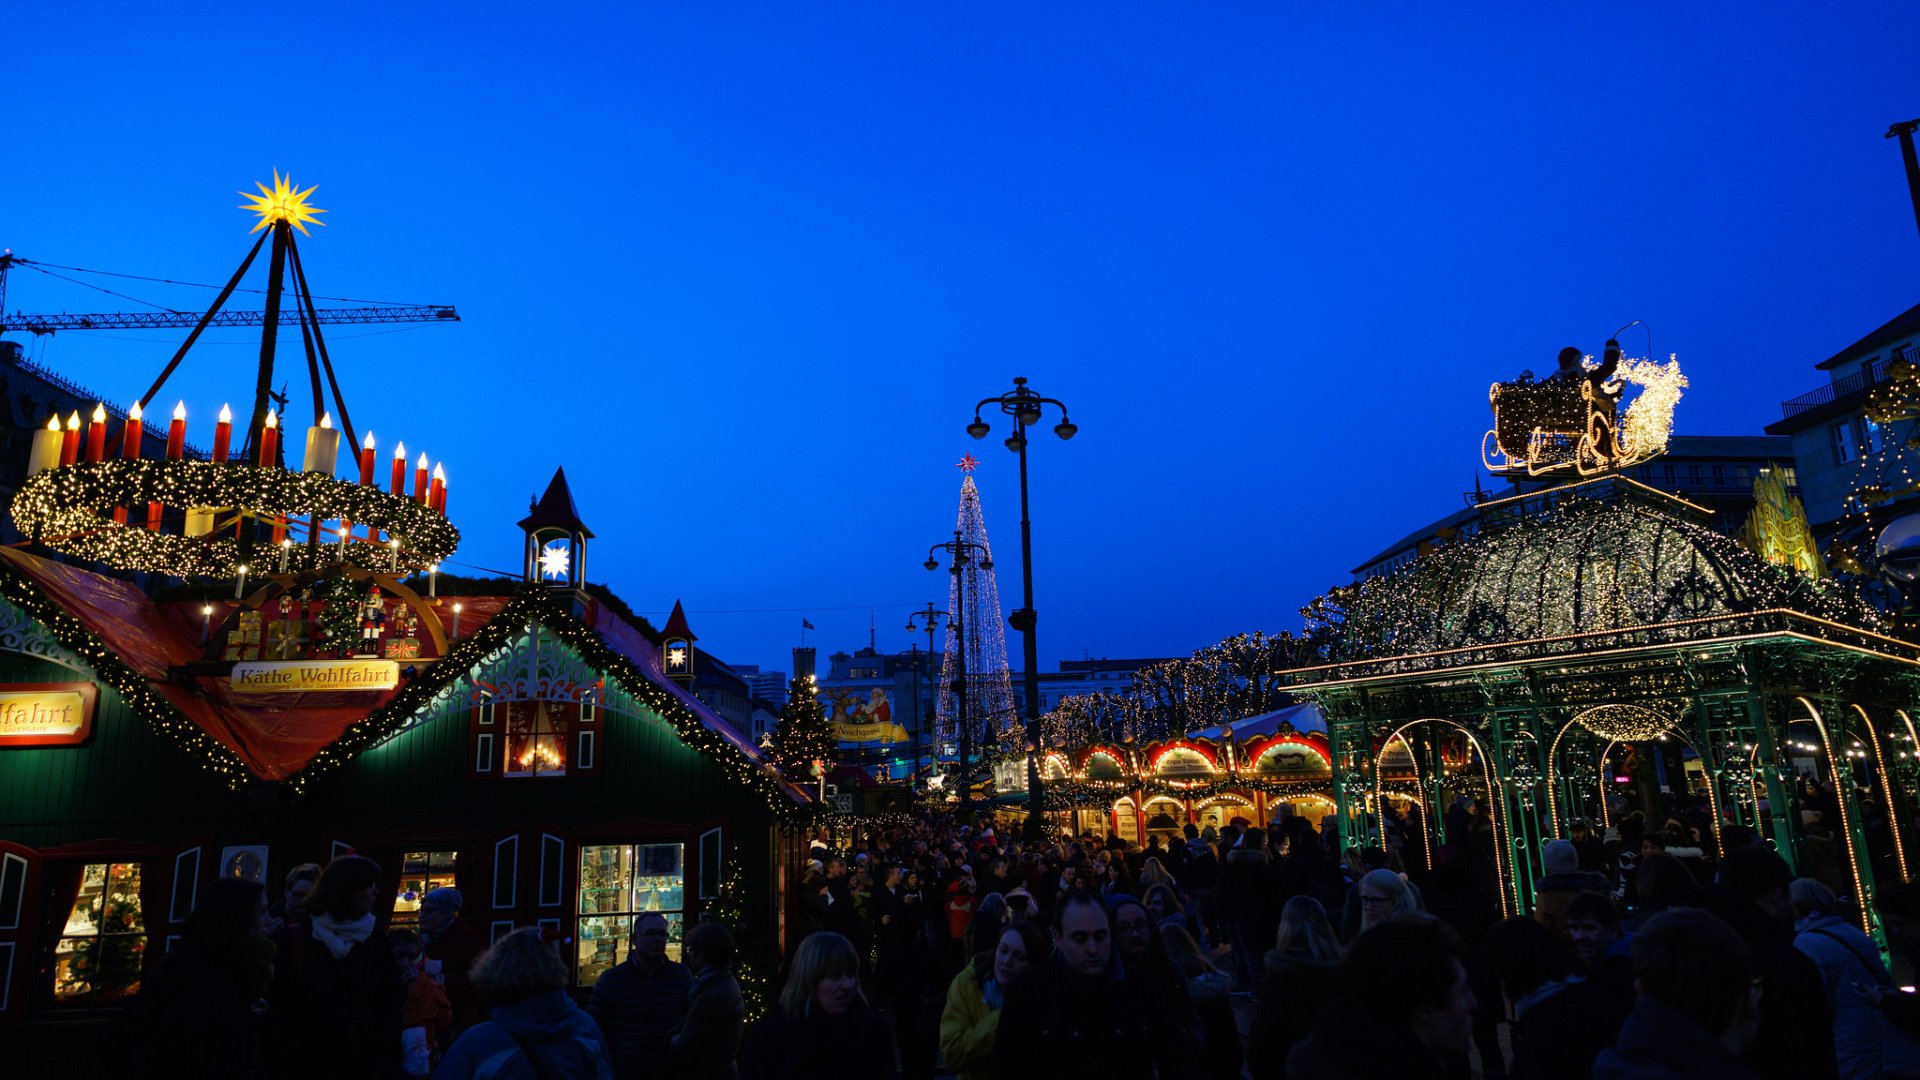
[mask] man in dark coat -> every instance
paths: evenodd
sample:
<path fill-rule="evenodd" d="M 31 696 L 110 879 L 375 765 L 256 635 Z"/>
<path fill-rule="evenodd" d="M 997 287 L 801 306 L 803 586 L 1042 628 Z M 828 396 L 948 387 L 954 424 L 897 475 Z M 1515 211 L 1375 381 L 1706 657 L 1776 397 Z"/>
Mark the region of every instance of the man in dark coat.
<path fill-rule="evenodd" d="M 1755 1075 L 1740 1063 L 1740 1054 L 1752 1043 L 1758 1014 L 1752 957 L 1739 935 L 1710 913 L 1693 909 L 1677 909 L 1656 914 L 1635 935 L 1631 946 L 1639 996 L 1614 1045 L 1600 1052 L 1591 1071 L 1595 1080 L 1753 1080 Z"/>
<path fill-rule="evenodd" d="M 1477 1003 L 1468 983 L 1464 949 L 1454 931 L 1436 919 L 1420 916 L 1390 920 L 1374 927 L 1354 940 L 1341 966 L 1344 995 L 1327 1005 L 1308 1039 L 1298 1044 L 1288 1056 L 1286 1074 L 1289 1080 L 1397 1080 L 1446 1075 L 1446 1061 L 1465 1057 L 1472 1039 L 1473 1013 Z"/>
<path fill-rule="evenodd" d="M 1833 1017 L 1817 963 L 1794 946 L 1793 916 L 1787 889 L 1794 877 L 1784 859 L 1768 848 L 1752 847 L 1729 853 L 1721 862 L 1717 884 L 1699 889 L 1688 903 L 1717 915 L 1743 939 L 1762 987 L 1758 1008 L 1759 1031 L 1744 1059 L 1749 1069 L 1770 1080 L 1833 1080 L 1838 1074 L 1833 1035 Z"/>
<path fill-rule="evenodd" d="M 688 1011 L 671 1039 L 670 1056 L 673 1074 L 693 1080 L 736 1080 L 738 1073 L 736 1062 L 743 1032 L 744 1006 L 741 989 L 731 970 L 735 939 L 723 924 L 710 921 L 700 923 L 687 935 L 685 946 L 692 972 Z"/>
<path fill-rule="evenodd" d="M 1076 888 L 1064 895 L 1053 916 L 1054 955 L 1008 985 L 995 1043 L 992 1075 L 999 1080 L 1059 1080 L 1063 1077 L 1087 1076 L 1110 1080 L 1145 1080 L 1189 1076 L 1194 1063 L 1182 1053 L 1178 1020 L 1162 998 L 1129 976 L 1114 947 L 1108 913 L 1095 894 Z"/>
<path fill-rule="evenodd" d="M 629 956 L 594 982 L 587 1011 L 599 1025 L 617 1077 L 625 1080 L 654 1074 L 669 1054 L 672 1037 L 687 1014 L 692 979 L 685 966 L 665 958 L 670 929 L 665 917 L 654 912 L 636 916 Z"/>

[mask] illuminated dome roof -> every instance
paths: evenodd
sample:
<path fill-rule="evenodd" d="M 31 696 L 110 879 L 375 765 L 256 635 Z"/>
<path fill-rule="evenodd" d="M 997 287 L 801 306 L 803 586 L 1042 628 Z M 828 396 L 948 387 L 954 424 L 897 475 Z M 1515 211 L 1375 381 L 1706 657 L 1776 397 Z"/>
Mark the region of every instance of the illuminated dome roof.
<path fill-rule="evenodd" d="M 1309 631 L 1326 661 L 1377 659 L 1473 646 L 1528 642 L 1660 624 L 1671 624 L 1773 608 L 1785 608 L 1871 629 L 1879 618 L 1835 583 L 1812 581 L 1763 560 L 1733 540 L 1652 507 L 1631 502 L 1568 498 L 1556 509 L 1427 554 L 1396 573 L 1329 592 L 1308 608 Z"/>

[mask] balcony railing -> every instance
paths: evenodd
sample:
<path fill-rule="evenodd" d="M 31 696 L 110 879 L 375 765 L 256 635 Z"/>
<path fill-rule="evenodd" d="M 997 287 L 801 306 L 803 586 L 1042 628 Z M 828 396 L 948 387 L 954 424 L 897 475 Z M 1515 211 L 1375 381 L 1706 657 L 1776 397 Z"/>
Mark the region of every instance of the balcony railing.
<path fill-rule="evenodd" d="M 1833 381 L 1810 392 L 1782 402 L 1783 418 L 1790 418 L 1866 389 L 1885 381 L 1887 369 L 1896 361 L 1905 360 L 1912 363 L 1915 359 L 1906 348 L 1896 351 L 1884 361 L 1871 361 L 1858 372 Z"/>

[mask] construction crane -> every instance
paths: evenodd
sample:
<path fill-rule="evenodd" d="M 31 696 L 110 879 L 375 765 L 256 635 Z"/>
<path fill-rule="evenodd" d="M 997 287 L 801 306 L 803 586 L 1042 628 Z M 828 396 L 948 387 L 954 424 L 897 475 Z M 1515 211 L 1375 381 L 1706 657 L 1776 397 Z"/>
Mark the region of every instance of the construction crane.
<path fill-rule="evenodd" d="M 200 324 L 207 313 L 198 311 L 170 311 L 65 314 L 6 314 L 5 307 L 7 273 L 13 265 L 34 266 L 30 260 L 5 252 L 0 254 L 0 332 L 17 331 L 41 336 L 63 330 L 192 328 Z M 448 305 L 381 305 L 312 309 L 312 320 L 322 324 L 369 324 L 451 322 L 461 321 L 455 307 Z M 206 325 L 215 328 L 264 326 L 268 318 L 265 311 L 216 311 Z M 279 310 L 277 325 L 297 326 L 301 317 L 299 310 Z"/>

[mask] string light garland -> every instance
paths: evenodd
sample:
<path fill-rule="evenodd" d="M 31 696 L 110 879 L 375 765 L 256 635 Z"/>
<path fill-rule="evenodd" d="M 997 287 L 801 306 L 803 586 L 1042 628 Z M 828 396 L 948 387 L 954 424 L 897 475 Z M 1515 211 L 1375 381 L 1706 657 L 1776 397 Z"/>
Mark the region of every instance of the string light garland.
<path fill-rule="evenodd" d="M 812 807 L 796 801 L 770 768 L 715 731 L 673 694 L 654 683 L 634 661 L 608 647 L 596 632 L 577 618 L 546 589 L 536 586 L 522 590 L 478 631 L 451 644 L 447 656 L 430 670 L 443 676 L 416 679 L 403 686 L 388 703 L 346 729 L 339 738 L 318 752 L 291 781 L 297 792 L 408 725 L 417 714 L 431 707 L 445 690 L 536 624 L 578 655 L 587 666 L 618 682 L 626 693 L 667 723 L 684 744 L 720 767 L 726 780 L 758 795 L 779 821 L 811 821 Z"/>
<path fill-rule="evenodd" d="M 1661 710 L 1644 706 L 1624 704 L 1606 704 L 1585 710 L 1574 716 L 1574 722 L 1602 738 L 1617 742 L 1628 743 L 1663 740 L 1676 731 L 1677 723 Z"/>
<path fill-rule="evenodd" d="M 114 690 L 133 713 L 143 718 L 156 732 L 178 744 L 204 770 L 215 775 L 228 789 L 239 789 L 251 775 L 244 761 L 233 751 L 206 732 L 155 690 L 145 677 L 132 668 L 78 619 L 64 611 L 29 579 L 10 568 L 0 574 L 0 597 L 46 629 L 61 645 L 83 658 L 91 667 L 94 680 Z"/>
<path fill-rule="evenodd" d="M 225 528 L 196 538 L 114 522 L 112 508 L 161 504 L 172 507 L 236 507 L 267 521 L 288 517 L 348 521 L 400 539 L 400 546 L 361 544 L 290 545 L 272 553 L 296 570 L 316 569 L 345 559 L 370 569 L 390 569 L 403 549 L 410 565 L 443 562 L 457 549 L 460 532 L 443 515 L 413 500 L 316 472 L 294 472 L 275 467 L 188 460 L 115 459 L 44 470 L 26 481 L 11 502 L 15 525 L 21 533 L 72 557 L 105 563 L 116 568 L 179 576 L 231 577 L 249 560 L 248 548 Z M 257 543 L 255 561 L 267 556 L 268 544 Z"/>

